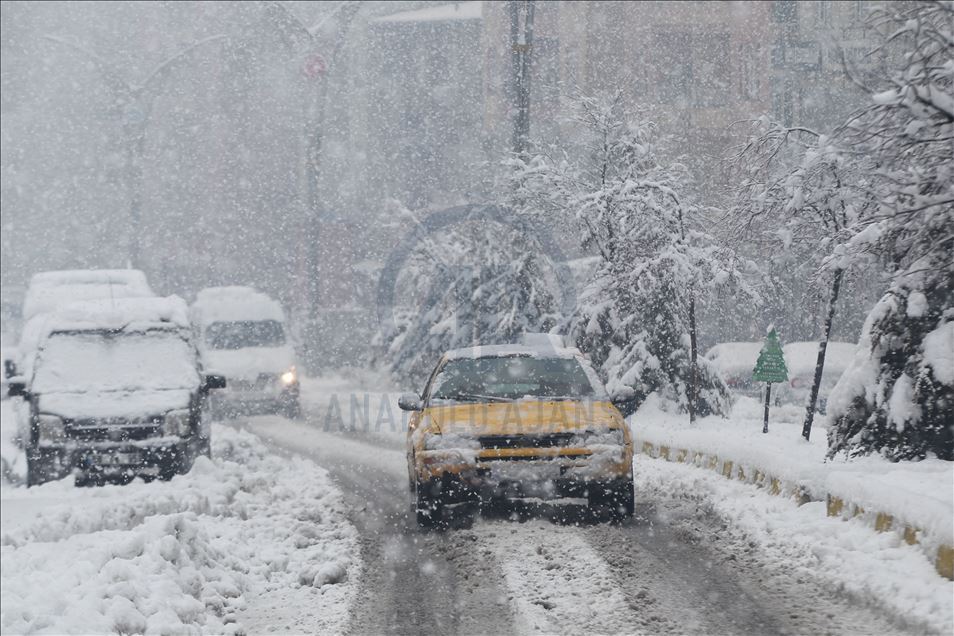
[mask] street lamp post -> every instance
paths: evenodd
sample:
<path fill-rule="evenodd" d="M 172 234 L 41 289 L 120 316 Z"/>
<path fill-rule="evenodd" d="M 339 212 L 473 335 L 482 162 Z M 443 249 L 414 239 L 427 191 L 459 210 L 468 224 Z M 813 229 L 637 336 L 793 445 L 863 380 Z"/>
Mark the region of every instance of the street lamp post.
<path fill-rule="evenodd" d="M 306 214 L 312 231 L 317 231 L 321 209 L 319 191 L 320 168 L 323 133 L 326 127 L 331 93 L 329 89 L 330 79 L 330 69 L 334 67 L 355 18 L 362 5 L 355 0 L 343 0 L 322 17 L 318 24 L 308 27 L 281 2 L 266 2 L 273 19 L 280 27 L 293 32 L 295 39 L 306 46 L 308 54 L 302 69 L 304 75 L 315 83 L 314 87 L 308 86 L 304 92 L 304 130 L 302 150 L 302 182 L 300 188 Z M 316 321 L 319 302 L 319 272 L 318 243 L 311 231 L 306 235 L 311 238 L 307 260 L 311 261 L 307 283 L 308 301 L 311 321 Z M 318 54 L 320 30 L 332 20 L 338 21 L 328 59 Z"/>
<path fill-rule="evenodd" d="M 123 142 L 125 149 L 126 182 L 129 199 L 129 230 L 127 240 L 127 258 L 132 267 L 140 267 L 141 236 L 140 225 L 142 218 L 143 190 L 143 166 L 145 154 L 145 135 L 154 100 L 159 95 L 164 84 L 173 72 L 187 61 L 196 50 L 209 44 L 225 42 L 228 38 L 224 35 L 211 36 L 198 41 L 162 62 L 138 85 L 130 83 L 119 73 L 117 68 L 90 50 L 72 41 L 47 34 L 46 39 L 66 46 L 83 54 L 98 70 L 112 93 L 115 105 L 122 109 Z"/>

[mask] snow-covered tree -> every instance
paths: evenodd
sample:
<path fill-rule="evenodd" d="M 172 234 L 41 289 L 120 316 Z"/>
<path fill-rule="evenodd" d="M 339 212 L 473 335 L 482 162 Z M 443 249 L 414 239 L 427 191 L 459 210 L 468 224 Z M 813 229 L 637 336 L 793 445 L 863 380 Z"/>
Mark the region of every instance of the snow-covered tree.
<path fill-rule="evenodd" d="M 419 382 L 430 372 L 440 355 L 446 350 L 480 344 L 514 343 L 522 333 L 549 331 L 560 318 L 554 286 L 555 277 L 533 234 L 521 232 L 519 224 L 503 224 L 497 219 L 484 216 L 485 207 L 474 206 L 473 211 L 454 223 L 422 234 L 404 267 L 397 284 L 410 305 L 396 308 L 393 322 L 385 326 L 375 340 L 376 358 L 401 380 Z"/>
<path fill-rule="evenodd" d="M 525 214 L 546 213 L 579 225 L 583 249 L 599 256 L 599 266 L 578 300 L 576 311 L 563 325 L 571 338 L 595 362 L 611 390 L 623 385 L 635 389 L 638 399 L 657 391 L 691 415 L 726 412 L 728 392 L 720 379 L 698 357 L 697 346 L 696 304 L 712 287 L 728 283 L 734 271 L 722 265 L 715 244 L 699 225 L 700 210 L 683 199 L 690 177 L 682 164 L 663 162 L 658 153 L 658 134 L 654 123 L 627 112 L 619 95 L 578 98 L 573 118 L 582 135 L 581 148 L 565 148 L 551 156 L 539 154 L 517 165 L 514 190 Z"/>
<path fill-rule="evenodd" d="M 793 254 L 803 269 L 808 269 L 811 283 L 828 287 L 828 301 L 823 321 L 814 377 L 806 410 L 803 433 L 807 440 L 810 434 L 836 308 L 846 273 L 854 261 L 846 258 L 831 259 L 840 246 L 851 237 L 859 221 L 871 215 L 874 201 L 866 174 L 870 167 L 865 159 L 851 153 L 827 136 L 802 127 L 788 128 L 763 118 L 756 123 L 755 133 L 734 159 L 741 176 L 735 202 L 728 213 L 729 225 L 739 241 L 760 243 L 765 253 L 776 254 L 790 262 Z"/>
<path fill-rule="evenodd" d="M 931 452 L 947 460 L 954 458 L 954 239 L 954 4 L 938 2 L 890 5 L 873 13 L 869 25 L 883 37 L 879 48 L 891 66 L 878 85 L 870 87 L 870 104 L 851 117 L 837 133 L 855 154 L 870 158 L 872 187 L 879 204 L 874 214 L 857 220 L 851 237 L 831 260 L 836 267 L 842 257 L 868 253 L 880 258 L 891 278 L 889 289 L 868 317 L 855 360 L 834 391 L 829 404 L 829 453 L 854 455 L 880 452 L 892 459 L 919 459 Z"/>

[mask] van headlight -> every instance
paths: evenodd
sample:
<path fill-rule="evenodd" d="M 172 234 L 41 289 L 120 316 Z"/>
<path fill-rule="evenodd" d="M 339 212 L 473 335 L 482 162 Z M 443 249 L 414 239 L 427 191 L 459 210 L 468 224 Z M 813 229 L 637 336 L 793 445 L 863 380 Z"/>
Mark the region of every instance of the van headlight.
<path fill-rule="evenodd" d="M 166 436 L 177 436 L 184 437 L 189 435 L 191 426 L 189 410 L 178 410 L 168 412 L 164 417 L 162 427 L 162 433 Z"/>
<path fill-rule="evenodd" d="M 280 379 L 284 385 L 289 385 L 294 384 L 297 380 L 297 375 L 295 367 L 291 367 L 289 370 L 281 374 Z"/>
<path fill-rule="evenodd" d="M 61 443 L 65 441 L 66 436 L 65 427 L 63 419 L 57 416 L 41 414 L 37 416 L 37 424 L 40 442 L 48 443 Z"/>

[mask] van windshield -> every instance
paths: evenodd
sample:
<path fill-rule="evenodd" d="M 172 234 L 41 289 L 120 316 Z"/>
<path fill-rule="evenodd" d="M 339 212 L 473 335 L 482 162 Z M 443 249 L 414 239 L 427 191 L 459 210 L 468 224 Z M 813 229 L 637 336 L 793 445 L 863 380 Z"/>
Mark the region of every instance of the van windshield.
<path fill-rule="evenodd" d="M 205 340 L 211 349 L 238 349 L 250 347 L 276 347 L 285 344 L 285 336 L 282 324 L 275 320 L 260 320 L 256 321 L 229 321 L 213 322 L 205 330 Z"/>
<path fill-rule="evenodd" d="M 52 334 L 39 351 L 32 387 L 38 393 L 144 390 L 195 389 L 200 384 L 194 351 L 187 341 L 177 333 L 163 330 L 141 332 L 65 332 Z"/>

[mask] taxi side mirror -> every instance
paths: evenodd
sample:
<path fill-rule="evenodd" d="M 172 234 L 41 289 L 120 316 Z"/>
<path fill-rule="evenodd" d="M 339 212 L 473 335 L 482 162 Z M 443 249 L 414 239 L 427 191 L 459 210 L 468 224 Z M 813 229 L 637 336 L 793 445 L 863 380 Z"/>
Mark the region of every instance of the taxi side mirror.
<path fill-rule="evenodd" d="M 413 393 L 403 393 L 398 400 L 398 405 L 401 410 L 406 411 L 419 411 L 423 410 L 423 404 L 421 398 L 417 395 Z"/>

